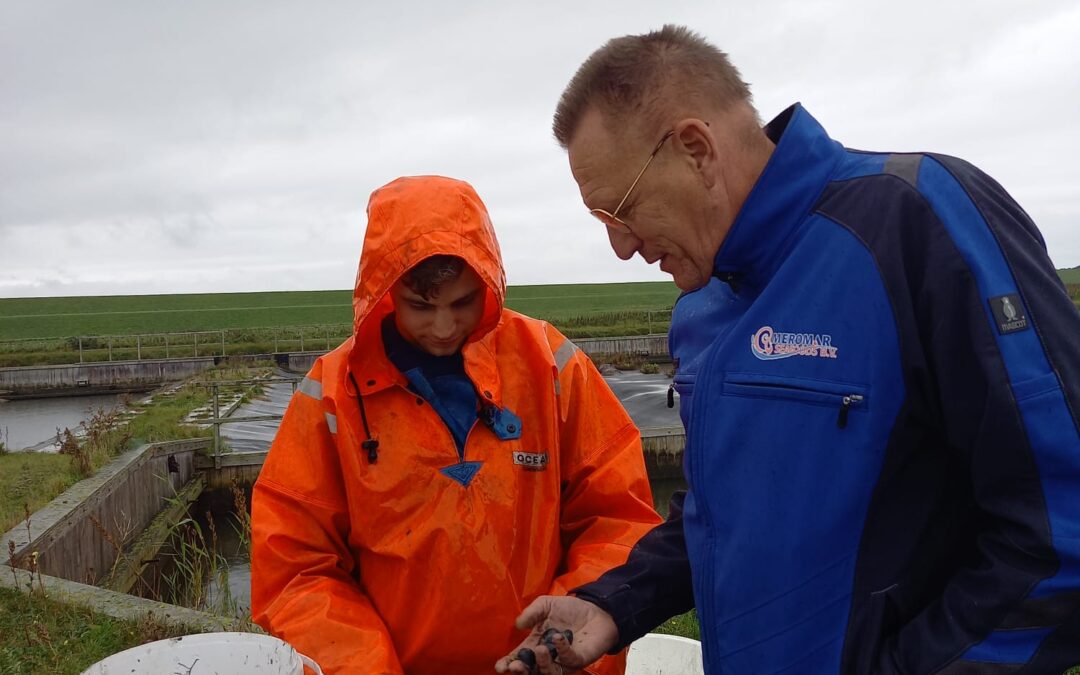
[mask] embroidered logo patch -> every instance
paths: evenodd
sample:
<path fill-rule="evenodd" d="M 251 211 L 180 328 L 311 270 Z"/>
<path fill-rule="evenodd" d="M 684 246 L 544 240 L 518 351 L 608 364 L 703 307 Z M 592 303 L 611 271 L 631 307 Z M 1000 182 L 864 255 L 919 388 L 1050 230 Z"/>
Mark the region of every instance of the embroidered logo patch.
<path fill-rule="evenodd" d="M 800 356 L 828 358 L 837 358 L 838 347 L 832 345 L 832 336 L 827 334 L 805 333 L 791 333 L 775 331 L 771 326 L 762 326 L 751 337 L 751 349 L 754 356 L 761 360 L 772 360 Z"/>
<path fill-rule="evenodd" d="M 520 451 L 515 451 L 513 454 L 514 464 L 522 466 L 527 470 L 531 470 L 536 471 L 545 470 L 548 462 L 548 455 L 546 452 L 542 453 L 532 453 Z"/>
<path fill-rule="evenodd" d="M 1029 326 L 1024 309 L 1018 294 L 1008 294 L 988 299 L 999 330 L 1002 335 L 1020 331 L 1027 329 Z"/>

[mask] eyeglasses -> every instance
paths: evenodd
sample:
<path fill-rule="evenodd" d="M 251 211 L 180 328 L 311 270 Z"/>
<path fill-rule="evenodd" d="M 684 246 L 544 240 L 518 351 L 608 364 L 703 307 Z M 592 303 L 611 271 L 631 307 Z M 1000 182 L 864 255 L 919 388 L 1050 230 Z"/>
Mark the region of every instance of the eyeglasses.
<path fill-rule="evenodd" d="M 632 233 L 631 229 L 626 222 L 621 219 L 617 215 L 624 205 L 645 172 L 665 142 L 675 133 L 673 129 L 664 135 L 657 144 L 628 190 L 613 212 L 598 208 L 591 209 L 590 213 L 596 217 L 609 228 L 620 233 Z"/>

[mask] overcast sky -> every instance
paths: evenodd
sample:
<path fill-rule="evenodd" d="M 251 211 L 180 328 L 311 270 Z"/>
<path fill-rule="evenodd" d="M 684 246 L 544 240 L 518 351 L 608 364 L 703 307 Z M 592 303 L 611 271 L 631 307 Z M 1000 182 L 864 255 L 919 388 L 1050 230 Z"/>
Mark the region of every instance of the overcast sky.
<path fill-rule="evenodd" d="M 467 179 L 490 207 L 512 284 L 666 279 L 639 259 L 620 262 L 608 248 L 603 227 L 587 215 L 549 125 L 557 98 L 579 64 L 608 38 L 676 23 L 688 25 L 728 52 L 750 85 L 764 120 L 800 100 L 838 141 L 861 149 L 946 152 L 969 159 L 1000 181 L 1039 224 L 1057 267 L 1080 266 L 1080 11 L 1080 1 L 780 0 L 633 2 L 219 2 L 12 0 L 0 7 L 0 297 L 328 289 L 352 288 L 370 191 L 401 174 L 436 173 Z"/>

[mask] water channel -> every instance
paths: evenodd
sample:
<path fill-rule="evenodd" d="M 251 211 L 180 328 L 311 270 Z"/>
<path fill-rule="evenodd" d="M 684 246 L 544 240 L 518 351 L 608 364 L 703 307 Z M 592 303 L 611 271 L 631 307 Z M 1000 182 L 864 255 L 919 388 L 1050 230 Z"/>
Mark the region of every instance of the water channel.
<path fill-rule="evenodd" d="M 29 450 L 56 452 L 55 440 L 58 429 L 70 428 L 73 432 L 82 420 L 87 419 L 99 410 L 111 411 L 122 406 L 122 395 L 118 394 L 17 400 L 9 401 L 0 399 L 0 441 L 11 451 Z"/>

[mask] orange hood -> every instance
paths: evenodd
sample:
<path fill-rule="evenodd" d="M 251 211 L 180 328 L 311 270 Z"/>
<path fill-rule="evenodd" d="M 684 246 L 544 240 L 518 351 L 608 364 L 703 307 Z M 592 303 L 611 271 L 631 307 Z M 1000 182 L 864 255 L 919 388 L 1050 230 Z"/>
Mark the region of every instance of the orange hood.
<path fill-rule="evenodd" d="M 353 295 L 354 334 L 359 335 L 361 326 L 370 319 L 379 321 L 393 311 L 393 303 L 388 291 L 405 272 L 428 257 L 439 254 L 454 255 L 463 259 L 476 271 L 487 287 L 483 317 L 468 341 L 478 340 L 498 324 L 506 292 L 506 283 L 501 254 L 487 210 L 472 186 L 463 181 L 437 176 L 400 177 L 373 192 L 368 203 L 368 223 Z"/>

